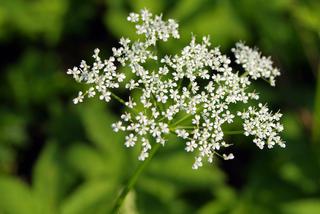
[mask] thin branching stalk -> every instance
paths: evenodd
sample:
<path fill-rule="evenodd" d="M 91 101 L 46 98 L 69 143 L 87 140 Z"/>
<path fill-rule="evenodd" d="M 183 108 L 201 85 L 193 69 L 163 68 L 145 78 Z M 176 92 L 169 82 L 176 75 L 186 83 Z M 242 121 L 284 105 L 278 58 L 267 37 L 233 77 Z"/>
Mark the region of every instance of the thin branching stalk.
<path fill-rule="evenodd" d="M 149 154 L 149 157 L 139 165 L 130 178 L 128 182 L 125 186 L 120 193 L 120 194 L 116 200 L 114 206 L 112 210 L 112 213 L 119 213 L 119 211 L 127 195 L 132 189 L 136 183 L 138 178 L 143 171 L 157 152 L 161 145 L 162 144 L 156 144 L 154 145 Z"/>

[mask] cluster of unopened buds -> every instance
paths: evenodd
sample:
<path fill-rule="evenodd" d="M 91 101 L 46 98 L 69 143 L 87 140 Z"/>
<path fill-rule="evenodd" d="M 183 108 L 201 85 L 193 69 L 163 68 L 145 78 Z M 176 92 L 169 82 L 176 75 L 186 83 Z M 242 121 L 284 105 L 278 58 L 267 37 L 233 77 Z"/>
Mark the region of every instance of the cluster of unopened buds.
<path fill-rule="evenodd" d="M 238 132 L 228 130 L 228 124 L 234 123 L 235 119 L 241 120 L 243 125 L 241 134 L 253 137 L 253 141 L 260 149 L 271 148 L 275 145 L 286 147 L 279 135 L 283 128 L 279 121 L 282 115 L 278 113 L 272 113 L 267 106 L 257 102 L 259 95 L 251 89 L 251 81 L 260 78 L 266 80 L 273 86 L 275 85 L 275 78 L 280 75 L 279 69 L 274 68 L 270 58 L 262 56 L 258 50 L 250 48 L 243 43 L 237 43 L 232 50 L 237 64 L 243 67 L 235 72 L 231 66 L 231 61 L 229 57 L 221 53 L 218 47 L 211 47 L 209 37 L 203 37 L 199 43 L 193 36 L 191 42 L 175 55 L 161 55 L 156 51 L 159 41 L 166 41 L 171 38 L 179 39 L 178 24 L 172 19 L 164 21 L 161 16 L 153 15 L 145 9 L 138 13 L 130 13 L 127 20 L 135 24 L 137 34 L 141 36 L 141 40 L 133 41 L 127 38 L 121 38 L 119 47 L 112 49 L 113 55 L 106 59 L 100 59 L 99 54 L 99 49 L 94 50 L 94 62 L 90 66 L 83 60 L 79 66 L 67 71 L 77 81 L 88 85 L 87 91 L 80 91 L 77 97 L 72 101 L 76 104 L 82 102 L 84 98 L 98 97 L 106 102 L 115 99 L 125 106 L 121 119 L 112 125 L 114 132 L 122 131 L 127 133 L 124 142 L 125 147 L 133 147 L 140 143 L 141 152 L 138 158 L 143 161 L 147 158 L 152 147 L 157 144 L 167 145 L 169 135 L 176 135 L 184 143 L 186 152 L 195 152 L 195 161 L 192 168 L 197 169 L 202 166 L 204 160 L 211 162 L 216 155 L 226 160 L 235 158 L 232 153 L 225 153 L 226 147 L 230 146 L 225 140 L 225 135 Z M 132 95 L 124 99 L 116 95 L 116 89 L 123 86 Z M 240 112 L 236 110 L 239 103 L 244 110 Z M 123 71 L 118 67 L 128 67 L 127 72 Z M 256 107 L 250 105 L 250 103 L 258 103 Z M 130 79 L 125 77 L 130 75 Z"/>

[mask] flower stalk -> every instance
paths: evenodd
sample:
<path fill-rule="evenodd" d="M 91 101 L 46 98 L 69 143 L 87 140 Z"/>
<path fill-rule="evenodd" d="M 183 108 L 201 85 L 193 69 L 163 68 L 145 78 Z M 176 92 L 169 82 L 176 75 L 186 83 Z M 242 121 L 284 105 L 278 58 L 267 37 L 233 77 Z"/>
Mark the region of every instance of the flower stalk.
<path fill-rule="evenodd" d="M 140 163 L 140 164 L 136 169 L 132 175 L 127 183 L 121 191 L 119 195 L 116 199 L 114 205 L 112 209 L 112 213 L 116 214 L 120 212 L 119 211 L 125 199 L 128 194 L 132 189 L 136 183 L 138 178 L 146 167 L 150 162 L 159 149 L 161 145 L 156 143 L 149 153 L 149 157 L 144 161 Z"/>

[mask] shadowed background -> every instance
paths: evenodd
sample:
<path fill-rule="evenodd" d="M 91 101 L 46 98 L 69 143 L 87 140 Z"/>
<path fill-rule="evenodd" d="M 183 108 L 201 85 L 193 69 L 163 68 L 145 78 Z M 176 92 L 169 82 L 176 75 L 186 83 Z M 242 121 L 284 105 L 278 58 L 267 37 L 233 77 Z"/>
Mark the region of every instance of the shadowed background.
<path fill-rule="evenodd" d="M 228 142 L 235 144 L 232 149 L 236 157 L 232 162 L 219 160 L 196 171 L 191 169 L 194 158 L 193 154 L 186 153 L 181 142 L 171 142 L 155 156 L 124 204 L 123 213 L 197 213 L 201 214 L 228 213 L 254 213 L 315 214 L 320 213 L 320 32 L 320 2 L 316 0 L 183 0 L 174 1 L 166 0 L 98 0 L 88 1 L 66 0 L 0 0 L 0 7 L 0 152 L 0 213 L 8 214 L 63 213 L 70 214 L 93 213 L 107 213 L 122 186 L 139 163 L 137 159 L 138 149 L 129 150 L 124 147 L 124 135 L 111 131 L 111 123 L 117 119 L 121 110 L 115 101 L 106 104 L 94 98 L 79 105 L 72 105 L 72 99 L 82 87 L 66 74 L 67 69 L 79 64 L 82 58 L 90 62 L 94 47 L 99 47 L 103 56 L 108 56 L 121 36 L 135 38 L 134 26 L 125 20 L 129 12 L 147 8 L 154 13 L 163 13 L 164 17 L 176 19 L 180 26 L 181 40 L 162 44 L 160 51 L 174 54 L 190 41 L 192 33 L 199 38 L 204 35 L 210 35 L 213 45 L 219 45 L 223 52 L 230 55 L 229 49 L 240 39 L 249 45 L 258 47 L 266 55 L 270 55 L 283 74 L 277 80 L 275 88 L 259 80 L 255 85 L 263 103 L 267 101 L 274 111 L 281 109 L 285 129 L 282 136 L 287 143 L 287 149 L 277 148 L 261 151 L 248 138 L 238 137 L 227 138 Z"/>

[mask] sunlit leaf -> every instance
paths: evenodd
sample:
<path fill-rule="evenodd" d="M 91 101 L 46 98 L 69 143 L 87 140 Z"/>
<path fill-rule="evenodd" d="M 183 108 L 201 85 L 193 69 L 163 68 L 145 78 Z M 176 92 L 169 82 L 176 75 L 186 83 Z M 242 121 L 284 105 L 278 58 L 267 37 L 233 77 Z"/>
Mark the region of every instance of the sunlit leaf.
<path fill-rule="evenodd" d="M 30 188 L 26 184 L 14 177 L 10 177 L 0 176 L 0 213 L 11 214 L 35 214 L 40 213 L 37 208 L 37 204 L 42 202 L 40 200 L 36 200 Z"/>
<path fill-rule="evenodd" d="M 122 165 L 125 160 L 124 154 L 125 150 L 123 143 L 124 139 L 122 133 L 115 133 L 112 129 L 111 124 L 116 121 L 116 117 L 111 113 L 104 107 L 104 103 L 92 102 L 88 102 L 88 104 L 84 104 L 79 107 L 79 113 L 84 124 L 87 135 L 92 143 L 97 146 L 99 150 L 100 150 L 105 161 L 105 169 L 115 178 L 124 172 L 122 170 Z"/>
<path fill-rule="evenodd" d="M 74 214 L 101 213 L 105 213 L 111 208 L 113 201 L 115 197 L 114 184 L 109 182 L 108 180 L 101 179 L 99 180 L 95 180 L 82 184 L 69 198 L 65 200 L 62 206 L 62 214 Z"/>
<path fill-rule="evenodd" d="M 38 201 L 43 201 L 39 205 L 43 213 L 57 213 L 59 205 L 65 192 L 66 184 L 68 180 L 67 174 L 67 168 L 64 168 L 64 164 L 62 159 L 63 155 L 61 150 L 58 149 L 58 145 L 54 142 L 49 142 L 44 149 L 37 162 L 34 169 L 33 178 L 33 188 L 35 197 L 37 197 Z"/>
<path fill-rule="evenodd" d="M 303 213 L 310 214 L 318 214 L 320 211 L 320 200 L 317 198 L 313 198 L 309 199 L 303 199 L 295 201 L 289 202 L 283 205 L 283 213 L 288 214 L 299 214 Z"/>
<path fill-rule="evenodd" d="M 147 0 L 130 0 L 129 2 L 133 9 L 133 11 L 137 12 L 142 9 L 147 8 L 153 13 L 163 13 L 164 5 L 165 5 L 165 1 L 161 1 Z"/>
<path fill-rule="evenodd" d="M 102 154 L 93 148 L 89 147 L 89 146 L 78 143 L 79 144 L 76 144 L 70 148 L 67 154 L 67 158 L 69 161 L 72 167 L 79 172 L 85 177 L 90 179 L 91 178 L 95 178 L 101 176 L 106 176 L 108 170 Z M 78 161 L 80 160 L 86 160 L 84 161 Z"/>
<path fill-rule="evenodd" d="M 213 188 L 213 185 L 222 185 L 224 182 L 224 174 L 219 170 L 218 166 L 208 167 L 204 167 L 199 170 L 193 170 L 192 166 L 194 159 L 193 155 L 183 152 L 185 151 L 179 152 L 176 151 L 174 154 L 162 157 L 156 156 L 148 168 L 148 172 L 160 178 L 168 179 L 173 182 L 180 186 L 197 187 L 208 187 Z"/>
<path fill-rule="evenodd" d="M 247 33 L 245 27 L 241 21 L 238 17 L 231 5 L 225 1 L 220 1 L 219 4 L 212 7 L 209 7 L 202 11 L 191 19 L 184 23 L 181 27 L 181 32 L 185 35 L 184 38 L 189 38 L 191 37 L 190 33 L 192 32 L 199 37 L 203 36 L 210 35 L 213 44 L 218 45 L 223 47 L 227 47 L 233 41 L 243 40 L 247 37 Z"/>

